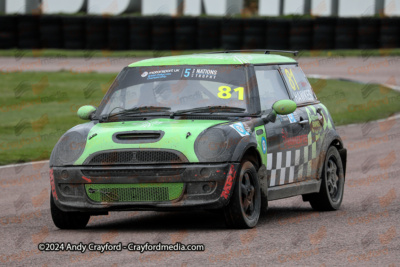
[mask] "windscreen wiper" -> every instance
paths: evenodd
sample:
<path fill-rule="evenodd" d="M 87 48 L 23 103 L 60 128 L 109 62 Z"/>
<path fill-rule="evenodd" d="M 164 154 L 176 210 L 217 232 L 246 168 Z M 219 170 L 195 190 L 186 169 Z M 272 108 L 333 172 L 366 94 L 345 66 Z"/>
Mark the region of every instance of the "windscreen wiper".
<path fill-rule="evenodd" d="M 218 112 L 231 113 L 242 113 L 247 109 L 237 107 L 225 106 L 208 106 L 206 107 L 200 107 L 189 109 L 182 110 L 178 110 L 174 112 L 171 113 L 170 116 L 172 118 L 177 115 L 195 113 L 210 113 L 210 114 Z"/>
<path fill-rule="evenodd" d="M 103 115 L 101 121 L 102 122 L 107 121 L 109 118 L 120 115 L 128 116 L 131 115 L 135 115 L 143 113 L 147 113 L 162 112 L 167 111 L 171 109 L 170 107 L 147 106 L 140 106 L 142 107 L 137 107 L 129 109 L 123 109 L 122 111 L 112 114 L 111 113 L 114 109 L 110 111 L 111 112 L 107 115 Z"/>

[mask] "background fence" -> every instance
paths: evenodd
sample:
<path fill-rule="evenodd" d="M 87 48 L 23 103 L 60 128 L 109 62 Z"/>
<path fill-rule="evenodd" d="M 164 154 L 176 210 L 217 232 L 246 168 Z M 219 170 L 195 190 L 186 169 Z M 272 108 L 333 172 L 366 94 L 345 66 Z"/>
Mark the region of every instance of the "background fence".
<path fill-rule="evenodd" d="M 400 18 L 337 18 L 325 17 L 309 19 L 261 18 L 200 18 L 182 17 L 176 18 L 163 16 L 153 17 L 112 17 L 90 16 L 46 16 L 24 15 L 12 15 L 8 16 L 0 16 L 0 49 L 18 48 L 23 49 L 55 48 L 64 49 L 98 49 L 121 50 L 182 50 L 205 49 L 260 49 L 264 48 L 308 50 L 313 49 L 354 49 L 395 48 L 400 47 Z"/>

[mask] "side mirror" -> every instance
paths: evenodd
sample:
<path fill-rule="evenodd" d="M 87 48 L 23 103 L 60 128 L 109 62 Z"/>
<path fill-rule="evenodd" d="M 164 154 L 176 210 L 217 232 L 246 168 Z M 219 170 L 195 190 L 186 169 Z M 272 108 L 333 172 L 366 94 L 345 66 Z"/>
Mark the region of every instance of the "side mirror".
<path fill-rule="evenodd" d="M 273 104 L 272 108 L 277 114 L 282 115 L 286 115 L 294 112 L 297 108 L 297 106 L 295 102 L 294 101 L 285 99 L 286 100 L 281 100 L 277 101 Z"/>
<path fill-rule="evenodd" d="M 93 106 L 87 105 L 80 107 L 77 112 L 78 117 L 84 120 L 90 120 L 92 115 L 96 110 L 97 109 Z"/>
<path fill-rule="evenodd" d="M 272 107 L 272 111 L 265 117 L 261 118 L 265 124 L 269 122 L 275 122 L 277 114 L 282 115 L 286 115 L 292 113 L 297 109 L 297 105 L 294 101 L 285 99 L 286 100 L 280 100 L 275 102 Z"/>

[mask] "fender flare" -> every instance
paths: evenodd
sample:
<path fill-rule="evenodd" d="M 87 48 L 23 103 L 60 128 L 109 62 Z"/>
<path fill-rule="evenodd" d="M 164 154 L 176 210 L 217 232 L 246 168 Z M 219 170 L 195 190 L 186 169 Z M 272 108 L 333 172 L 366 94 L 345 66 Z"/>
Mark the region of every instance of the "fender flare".
<path fill-rule="evenodd" d="M 232 157 L 232 161 L 238 161 L 240 162 L 248 149 L 253 148 L 257 151 L 255 152 L 258 153 L 258 156 L 261 160 L 261 156 L 257 148 L 257 141 L 255 136 L 253 135 L 252 135 L 247 138 L 242 138 L 238 145 L 237 145 Z M 267 170 L 265 164 L 262 164 L 262 160 L 257 172 L 259 180 L 261 196 L 262 206 L 266 210 L 268 206 L 268 188 L 267 190 L 263 190 L 264 187 L 263 184 L 268 184 L 267 174 Z M 240 166 L 239 169 L 240 171 Z"/>
<path fill-rule="evenodd" d="M 331 145 L 333 143 L 337 142 L 336 146 L 342 158 L 342 162 L 344 169 L 344 173 L 345 171 L 346 167 L 346 162 L 343 161 L 343 156 L 345 160 L 347 155 L 346 151 L 348 150 L 344 149 L 343 142 L 341 138 L 338 133 L 335 130 L 329 133 L 328 133 L 323 142 L 321 150 L 320 155 L 317 166 L 317 171 L 318 177 L 315 179 L 319 180 L 322 174 L 323 167 L 323 163 L 325 162 L 326 153 Z"/>
<path fill-rule="evenodd" d="M 252 147 L 255 147 L 253 148 L 257 149 L 257 141 L 254 135 L 249 135 L 251 136 L 246 136 L 242 138 L 238 144 L 236 146 L 231 158 L 231 161 L 235 162 L 239 162 L 242 160 L 243 156 L 248 149 Z"/>

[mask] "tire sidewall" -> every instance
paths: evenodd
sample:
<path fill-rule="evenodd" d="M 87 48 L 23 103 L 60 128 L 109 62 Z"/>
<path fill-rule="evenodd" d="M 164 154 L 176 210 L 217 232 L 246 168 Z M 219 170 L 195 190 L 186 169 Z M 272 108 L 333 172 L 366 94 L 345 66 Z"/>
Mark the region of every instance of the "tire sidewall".
<path fill-rule="evenodd" d="M 321 189 L 324 189 L 328 200 L 329 200 L 330 204 L 333 209 L 339 209 L 340 206 L 343 199 L 344 191 L 344 182 L 345 182 L 343 165 L 341 159 L 340 155 L 338 151 L 335 146 L 334 148 L 333 146 L 329 148 L 325 159 L 323 171 L 323 178 L 322 182 Z M 335 157 L 335 162 L 339 171 L 338 177 L 338 189 L 340 193 L 341 194 L 339 198 L 336 202 L 332 200 L 328 190 L 327 175 L 328 162 L 329 160 L 332 156 Z"/>
<path fill-rule="evenodd" d="M 261 211 L 261 193 L 259 181 L 258 177 L 257 172 L 253 164 L 249 161 L 246 161 L 241 164 L 240 172 L 236 182 L 235 191 L 233 195 L 236 199 L 233 201 L 237 201 L 240 207 L 240 212 L 241 210 L 243 220 L 249 227 L 253 227 L 257 224 Z M 240 186 L 244 177 L 245 172 L 251 171 L 253 177 L 252 182 L 255 188 L 254 209 L 254 213 L 251 218 L 248 218 L 246 214 L 244 213 L 241 198 L 241 190 Z"/>

